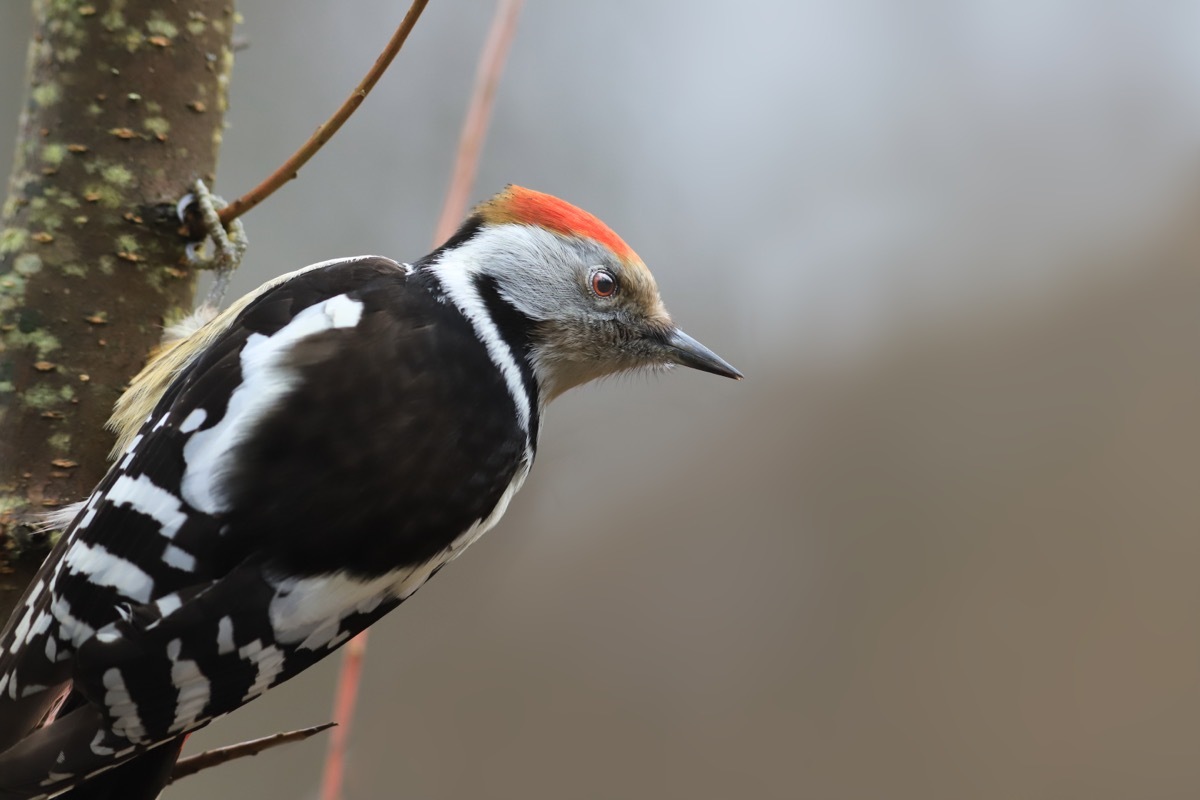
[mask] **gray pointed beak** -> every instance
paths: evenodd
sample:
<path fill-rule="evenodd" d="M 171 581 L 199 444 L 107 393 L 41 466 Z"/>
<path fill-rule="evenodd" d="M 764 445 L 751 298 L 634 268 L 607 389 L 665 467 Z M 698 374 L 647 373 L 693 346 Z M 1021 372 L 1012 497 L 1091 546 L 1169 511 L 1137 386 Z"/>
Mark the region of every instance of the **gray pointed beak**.
<path fill-rule="evenodd" d="M 739 380 L 743 378 L 742 373 L 695 339 L 677 328 L 673 328 L 665 334 L 663 341 L 667 360 L 675 363 L 702 371 Z"/>

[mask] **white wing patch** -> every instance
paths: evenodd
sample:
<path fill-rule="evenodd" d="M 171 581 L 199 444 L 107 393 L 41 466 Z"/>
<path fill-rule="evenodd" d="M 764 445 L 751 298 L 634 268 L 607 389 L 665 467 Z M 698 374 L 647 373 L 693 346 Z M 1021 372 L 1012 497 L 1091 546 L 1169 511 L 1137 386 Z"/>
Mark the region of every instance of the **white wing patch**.
<path fill-rule="evenodd" d="M 345 295 L 339 295 L 330 299 L 323 304 L 323 308 L 332 328 L 354 327 L 360 322 L 363 310 L 363 303 L 351 299 Z"/>
<path fill-rule="evenodd" d="M 361 317 L 363 304 L 342 294 L 302 310 L 285 326 L 271 336 L 251 334 L 241 352 L 242 382 L 230 395 L 226 412 L 222 419 L 210 428 L 194 433 L 184 446 L 185 469 L 181 487 L 184 501 L 206 514 L 214 515 L 229 510 L 229 504 L 224 485 L 231 451 L 296 383 L 295 373 L 284 366 L 288 352 L 301 339 L 331 329 L 356 326 Z"/>

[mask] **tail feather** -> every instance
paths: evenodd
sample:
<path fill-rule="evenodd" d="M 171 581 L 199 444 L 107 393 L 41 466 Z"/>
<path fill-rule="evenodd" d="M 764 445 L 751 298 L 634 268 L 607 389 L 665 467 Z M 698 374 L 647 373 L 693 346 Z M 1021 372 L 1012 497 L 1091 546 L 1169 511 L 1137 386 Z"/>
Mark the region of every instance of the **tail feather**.
<path fill-rule="evenodd" d="M 97 708 L 89 704 L 85 704 L 31 733 L 0 754 L 0 800 L 29 800 L 56 796 L 92 777 L 126 762 L 138 754 L 138 749 L 107 731 L 103 717 Z M 70 772 L 64 772 L 64 764 L 70 764 Z"/>
<path fill-rule="evenodd" d="M 180 753 L 186 737 L 182 736 L 146 752 L 92 778 L 58 796 L 58 800 L 155 800 L 167 784 Z"/>

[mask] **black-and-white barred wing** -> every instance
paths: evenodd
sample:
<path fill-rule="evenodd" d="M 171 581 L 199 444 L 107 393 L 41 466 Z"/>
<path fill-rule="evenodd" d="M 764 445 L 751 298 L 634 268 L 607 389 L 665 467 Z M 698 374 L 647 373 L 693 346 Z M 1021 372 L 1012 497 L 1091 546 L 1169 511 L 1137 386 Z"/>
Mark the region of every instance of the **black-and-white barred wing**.
<path fill-rule="evenodd" d="M 62 788 L 137 751 L 165 741 L 243 703 L 285 677 L 281 652 L 272 644 L 269 624 L 242 621 L 235 633 L 228 609 L 260 604 L 263 621 L 278 587 L 269 583 L 253 537 L 228 535 L 229 495 L 221 486 L 231 468 L 230 458 L 241 439 L 291 387 L 287 361 L 292 344 L 313 334 L 357 324 L 363 306 L 347 294 L 374 277 L 404 272 L 394 261 L 370 258 L 328 264 L 267 288 L 216 332 L 205 331 L 202 350 L 186 355 L 183 368 L 166 384 L 152 413 L 71 523 L 0 636 L 0 798 L 36 796 Z M 199 649 L 218 657 L 225 671 L 218 681 L 186 652 Z M 73 691 L 68 713 L 33 733 L 67 689 Z M 364 607 L 361 614 L 385 610 Z"/>

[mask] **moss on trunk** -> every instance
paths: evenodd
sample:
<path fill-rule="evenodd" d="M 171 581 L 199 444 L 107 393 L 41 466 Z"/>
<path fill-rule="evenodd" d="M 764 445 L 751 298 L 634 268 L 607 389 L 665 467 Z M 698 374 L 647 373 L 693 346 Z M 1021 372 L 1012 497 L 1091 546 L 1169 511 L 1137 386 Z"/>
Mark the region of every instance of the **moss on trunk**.
<path fill-rule="evenodd" d="M 20 122 L 14 166 L 0 222 L 0 619 L 4 618 L 45 554 L 49 537 L 34 532 L 39 513 L 82 498 L 103 475 L 112 438 L 102 427 L 119 393 L 161 335 L 162 326 L 192 308 L 196 277 L 183 258 L 184 242 L 173 209 L 196 176 L 212 182 L 221 138 L 232 59 L 233 6 L 226 0 L 78 2 L 74 0 L 37 0 L 29 55 L 27 100 Z"/>

